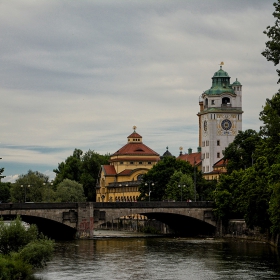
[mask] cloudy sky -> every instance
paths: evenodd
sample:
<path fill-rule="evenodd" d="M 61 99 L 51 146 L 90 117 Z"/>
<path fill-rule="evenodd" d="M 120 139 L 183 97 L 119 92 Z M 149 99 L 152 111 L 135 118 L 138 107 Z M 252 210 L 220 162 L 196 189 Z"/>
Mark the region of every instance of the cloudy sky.
<path fill-rule="evenodd" d="M 237 78 L 243 84 L 243 130 L 251 128 L 257 130 L 261 124 L 258 117 L 266 98 L 270 98 L 278 90 L 276 68 L 261 55 L 267 39 L 263 32 L 267 26 L 273 24 L 273 0 L 139 0 L 90 0 L 86 1 L 56 0 L 0 0 L 0 90 L 1 98 L 0 167 L 4 167 L 5 181 L 14 181 L 18 175 L 27 173 L 29 169 L 42 172 L 54 178 L 53 170 L 78 148 L 84 151 L 93 150 L 99 154 L 113 153 L 126 143 L 133 126 L 137 125 L 137 132 L 142 135 L 144 143 L 162 155 L 168 146 L 171 153 L 177 156 L 181 145 L 186 153 L 188 148 L 196 149 L 198 145 L 198 100 L 203 91 L 211 87 L 211 78 L 222 60 L 226 64 L 222 67 L 231 77 L 231 83 Z"/>

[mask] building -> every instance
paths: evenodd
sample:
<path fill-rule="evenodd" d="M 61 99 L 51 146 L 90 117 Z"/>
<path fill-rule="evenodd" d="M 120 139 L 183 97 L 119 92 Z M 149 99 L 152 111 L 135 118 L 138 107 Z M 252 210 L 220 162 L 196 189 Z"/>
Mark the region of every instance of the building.
<path fill-rule="evenodd" d="M 190 147 L 187 154 L 183 154 L 182 150 L 184 149 L 181 146 L 180 149 L 180 153 L 178 157 L 176 158 L 182 160 L 187 161 L 194 167 L 196 166 L 199 171 L 201 170 L 201 163 L 202 165 L 201 156 L 201 149 L 202 148 L 198 147 L 197 152 L 192 152 L 192 150 Z"/>
<path fill-rule="evenodd" d="M 160 155 L 142 143 L 142 136 L 136 132 L 136 128 L 134 125 L 132 134 L 127 137 L 127 144 L 110 156 L 110 165 L 102 165 L 99 174 L 98 183 L 96 187 L 96 202 L 136 201 L 140 193 L 139 193 L 138 189 L 141 183 L 142 176 L 160 160 Z"/>
<path fill-rule="evenodd" d="M 214 75 L 212 78 L 212 86 L 201 95 L 199 102 L 200 110 L 198 114 L 199 122 L 199 145 L 201 149 L 202 171 L 205 178 L 212 178 L 206 175 L 208 174 L 212 174 L 215 164 L 222 159 L 224 150 L 234 139 L 238 132 L 242 130 L 242 84 L 237 80 L 232 84 L 230 84 L 230 78 L 227 72 L 225 72 L 222 68 L 223 63 L 221 63 L 220 68 Z"/>

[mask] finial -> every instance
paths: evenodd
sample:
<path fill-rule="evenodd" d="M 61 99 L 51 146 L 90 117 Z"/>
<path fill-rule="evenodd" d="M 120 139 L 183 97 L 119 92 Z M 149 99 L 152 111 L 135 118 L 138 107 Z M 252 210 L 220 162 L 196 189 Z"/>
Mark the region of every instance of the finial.
<path fill-rule="evenodd" d="M 181 152 L 183 149 L 183 147 L 180 146 L 179 149 Z"/>
<path fill-rule="evenodd" d="M 166 148 L 168 151 L 168 146 Z"/>
<path fill-rule="evenodd" d="M 134 133 L 137 127 L 134 125 L 133 127 Z"/>
<path fill-rule="evenodd" d="M 223 60 L 220 64 L 220 69 L 222 69 L 222 67 L 224 64 Z"/>

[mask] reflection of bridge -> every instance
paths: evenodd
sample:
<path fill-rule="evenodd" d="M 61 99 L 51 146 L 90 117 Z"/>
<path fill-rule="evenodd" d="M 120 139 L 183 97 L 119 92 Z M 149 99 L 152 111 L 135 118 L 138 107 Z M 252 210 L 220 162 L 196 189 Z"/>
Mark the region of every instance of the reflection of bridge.
<path fill-rule="evenodd" d="M 107 222 L 112 222 L 120 217 L 138 214 L 145 215 L 149 219 L 155 219 L 168 225 L 170 228 L 183 233 L 192 233 L 193 235 L 204 234 L 214 234 L 217 225 L 212 212 L 213 202 L 127 202 L 105 203 L 88 202 L 86 203 L 31 203 L 9 204 L 0 204 L 0 215 L 5 219 L 10 219 L 15 216 L 20 215 L 25 222 L 37 224 L 39 230 L 52 237 L 72 237 L 76 235 L 79 237 L 84 236 L 93 237 L 93 229 Z"/>

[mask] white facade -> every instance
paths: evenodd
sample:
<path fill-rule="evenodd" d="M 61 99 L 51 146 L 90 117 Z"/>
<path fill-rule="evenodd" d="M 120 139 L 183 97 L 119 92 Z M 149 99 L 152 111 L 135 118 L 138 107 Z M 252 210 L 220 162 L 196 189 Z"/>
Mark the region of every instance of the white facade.
<path fill-rule="evenodd" d="M 198 114 L 199 118 L 200 140 L 202 164 L 202 173 L 209 173 L 213 171 L 213 165 L 223 157 L 223 152 L 228 145 L 232 142 L 239 131 L 242 130 L 242 85 L 237 80 L 232 84 L 230 84 L 230 78 L 227 73 L 221 69 L 215 73 L 212 79 L 213 80 L 211 89 L 208 90 L 203 93 L 200 98 L 200 111 Z"/>

